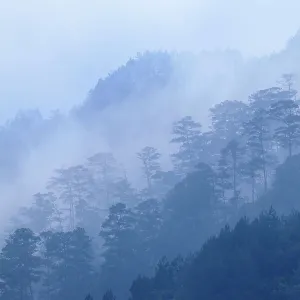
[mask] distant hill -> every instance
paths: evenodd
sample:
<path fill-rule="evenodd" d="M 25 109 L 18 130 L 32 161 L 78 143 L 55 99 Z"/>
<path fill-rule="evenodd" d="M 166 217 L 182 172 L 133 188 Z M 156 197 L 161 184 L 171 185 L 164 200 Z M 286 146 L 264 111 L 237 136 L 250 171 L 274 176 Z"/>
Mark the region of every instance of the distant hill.
<path fill-rule="evenodd" d="M 136 55 L 125 64 L 98 81 L 97 85 L 92 89 L 80 106 L 73 109 L 68 116 L 56 115 L 49 119 L 45 119 L 36 111 L 23 112 L 2 126 L 0 133 L 0 161 L 1 165 L 0 180 L 11 182 L 17 175 L 23 162 L 28 159 L 33 151 L 51 139 L 55 142 L 55 135 L 65 127 L 68 122 L 78 123 L 86 129 L 83 133 L 95 131 L 98 137 L 102 134 L 109 139 L 109 146 L 120 148 L 129 149 L 124 143 L 132 145 L 133 141 L 137 148 L 145 141 L 141 139 L 147 136 L 150 144 L 154 141 L 158 144 L 164 140 L 173 121 L 184 115 L 191 115 L 199 120 L 202 124 L 207 124 L 208 110 L 211 106 L 226 99 L 246 100 L 249 95 L 256 90 L 276 85 L 276 81 L 284 73 L 291 72 L 300 74 L 300 31 L 294 37 L 289 40 L 284 50 L 264 57 L 245 60 L 239 52 L 231 50 L 226 51 L 202 52 L 197 54 L 187 53 L 150 52 Z M 300 87 L 300 75 L 296 81 L 296 87 Z M 57 167 L 53 161 L 52 168 Z M 82 143 L 82 147 L 87 146 Z M 74 132 L 70 135 L 75 136 Z"/>
<path fill-rule="evenodd" d="M 190 85 L 195 76 L 206 78 L 206 81 L 216 79 L 221 84 L 222 78 L 225 74 L 225 69 L 228 68 L 230 73 L 236 69 L 242 67 L 242 59 L 239 53 L 234 51 L 229 51 L 225 52 L 204 52 L 199 55 L 188 53 L 148 52 L 139 54 L 135 57 L 130 59 L 127 63 L 110 74 L 105 78 L 99 80 L 97 84 L 90 92 L 87 98 L 82 105 L 74 110 L 75 114 L 81 119 L 90 120 L 92 116 L 102 111 L 112 105 L 117 105 L 123 103 L 128 99 L 135 99 L 139 101 L 154 96 L 168 88 L 176 89 L 180 93 L 185 93 L 188 85 Z M 205 82 L 200 82 L 196 84 L 199 85 L 205 88 Z M 206 82 L 210 86 L 212 83 Z"/>
<path fill-rule="evenodd" d="M 259 58 L 245 60 L 239 52 L 230 50 L 226 51 L 202 52 L 198 54 L 186 53 L 148 52 L 138 55 L 110 74 L 105 78 L 99 80 L 97 84 L 90 92 L 87 98 L 80 107 L 75 110 L 80 119 L 90 119 L 91 115 L 103 110 L 111 105 L 121 104 L 129 98 L 138 98 L 140 102 L 152 94 L 156 94 L 169 86 L 176 87 L 179 93 L 188 92 L 186 87 L 193 87 L 195 95 L 200 97 L 208 93 L 208 89 L 215 95 L 217 89 L 224 93 L 217 93 L 218 99 L 214 99 L 214 103 L 229 98 L 238 98 L 242 100 L 255 90 L 275 85 L 279 77 L 284 73 L 291 73 L 300 74 L 300 31 L 288 41 L 286 47 L 283 51 Z M 299 77 L 296 84 L 300 86 Z"/>
<path fill-rule="evenodd" d="M 125 65 L 121 66 L 116 70 L 103 79 L 99 79 L 98 83 L 91 91 L 87 99 L 81 107 L 80 111 L 90 112 L 94 110 L 100 110 L 111 104 L 115 104 L 120 102 L 131 95 L 142 96 L 156 89 L 160 89 L 164 87 L 168 84 L 173 72 L 172 57 L 169 53 L 165 52 L 147 52 L 129 60 Z"/>

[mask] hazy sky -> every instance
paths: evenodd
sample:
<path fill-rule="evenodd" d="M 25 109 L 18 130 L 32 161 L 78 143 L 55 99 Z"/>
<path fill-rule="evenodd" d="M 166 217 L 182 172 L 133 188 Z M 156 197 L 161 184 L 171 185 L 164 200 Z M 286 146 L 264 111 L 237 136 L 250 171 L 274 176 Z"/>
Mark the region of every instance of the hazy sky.
<path fill-rule="evenodd" d="M 102 76 L 139 51 L 150 49 L 191 50 L 198 51 L 202 49 L 224 48 L 228 47 L 238 49 L 245 55 L 262 55 L 282 48 L 288 38 L 296 32 L 300 26 L 299 14 L 300 8 L 300 0 L 150 0 L 25 0 L 0 0 L 0 121 L 5 116 L 11 115 L 17 108 L 39 107 L 46 111 L 55 108 L 67 109 L 73 105 L 82 101 L 90 88 L 94 86 L 99 76 Z"/>

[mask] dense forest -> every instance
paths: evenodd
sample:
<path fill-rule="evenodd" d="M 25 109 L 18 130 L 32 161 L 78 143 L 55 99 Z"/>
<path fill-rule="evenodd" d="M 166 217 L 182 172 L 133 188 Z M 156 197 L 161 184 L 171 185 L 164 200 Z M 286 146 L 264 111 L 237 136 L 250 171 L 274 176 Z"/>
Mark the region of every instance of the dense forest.
<path fill-rule="evenodd" d="M 136 188 L 111 152 L 96 152 L 82 164 L 56 170 L 48 182 L 45 192 L 35 193 L 31 207 L 23 207 L 11 221 L 15 229 L 8 233 L 0 254 L 0 299 L 58 299 L 145 299 L 251 299 L 296 299 L 299 295 L 299 233 L 300 217 L 298 213 L 300 190 L 298 179 L 300 172 L 300 110 L 293 74 L 284 74 L 276 86 L 255 92 L 249 96 L 248 102 L 226 100 L 210 108 L 211 124 L 209 130 L 203 130 L 201 124 L 190 116 L 184 117 L 173 123 L 170 143 L 175 150 L 170 156 L 173 166 L 168 171 L 161 167 L 161 152 L 150 145 L 146 145 L 136 154 L 144 179 L 144 187 Z"/>

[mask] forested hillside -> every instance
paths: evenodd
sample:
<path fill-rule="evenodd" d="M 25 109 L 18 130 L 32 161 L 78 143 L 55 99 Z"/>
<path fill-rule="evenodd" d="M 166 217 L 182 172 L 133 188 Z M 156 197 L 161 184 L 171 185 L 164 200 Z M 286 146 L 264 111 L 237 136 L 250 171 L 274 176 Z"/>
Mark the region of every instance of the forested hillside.
<path fill-rule="evenodd" d="M 271 210 L 262 214 L 251 222 L 243 217 L 232 230 L 226 225 L 217 236 L 210 239 L 204 244 L 201 250 L 186 258 L 179 257 L 170 261 L 164 258 L 158 263 L 154 276 L 149 277 L 139 276 L 133 283 L 130 289 L 132 299 L 139 299 L 223 299 L 299 299 L 299 238 L 300 214 L 296 213 L 281 218 L 276 215 L 275 211 Z"/>
<path fill-rule="evenodd" d="M 295 213 L 285 218 L 278 217 L 273 209 L 280 215 L 299 208 L 298 200 L 300 192 L 298 181 L 300 169 L 300 110 L 293 74 L 284 74 L 276 86 L 252 93 L 247 102 L 226 100 L 210 108 L 211 126 L 205 131 L 199 122 L 190 116 L 186 116 L 173 123 L 170 142 L 174 150 L 170 155 L 172 169 L 161 168 L 161 153 L 154 147 L 146 144 L 136 155 L 144 180 L 144 187 L 137 188 L 132 185 L 124 170 L 110 152 L 96 152 L 82 164 L 56 170 L 43 191 L 34 194 L 32 206 L 22 208 L 11 222 L 18 230 L 13 230 L 6 239 L 0 254 L 0 299 L 83 299 L 90 293 L 95 298 L 114 299 L 115 295 L 119 299 L 197 299 L 201 298 L 222 299 L 243 298 L 250 299 L 295 299 L 297 292 L 297 275 L 299 251 L 299 214 Z M 256 219 L 262 210 L 268 211 Z M 226 225 L 235 226 L 232 231 Z"/>
<path fill-rule="evenodd" d="M 264 57 L 246 60 L 236 51 L 202 52 L 198 54 L 188 53 L 147 52 L 134 57 L 104 78 L 101 78 L 80 106 L 75 108 L 66 116 L 56 112 L 50 116 L 44 117 L 36 110 L 20 112 L 17 116 L 1 126 L 0 137 L 1 147 L 0 158 L 1 168 L 0 185 L 15 182 L 19 179 L 23 180 L 22 176 L 29 176 L 26 171 L 33 166 L 26 163 L 37 153 L 42 157 L 44 149 L 50 143 L 59 145 L 53 147 L 58 153 L 61 146 L 61 132 L 66 131 L 65 135 L 74 137 L 78 141 L 71 143 L 78 148 L 83 135 L 89 136 L 86 132 L 81 133 L 81 127 L 87 129 L 92 136 L 89 140 L 89 144 L 101 138 L 106 140 L 109 147 L 115 150 L 121 147 L 125 147 L 126 151 L 131 147 L 126 144 L 130 136 L 135 135 L 135 144 L 147 143 L 144 136 L 160 145 L 168 138 L 169 128 L 175 120 L 187 115 L 200 120 L 206 128 L 208 117 L 207 111 L 210 107 L 226 99 L 237 99 L 244 102 L 252 92 L 273 86 L 282 73 L 300 73 L 299 56 L 300 39 L 298 33 L 288 42 L 286 47 L 283 51 Z M 47 168 L 47 174 L 53 169 L 59 167 L 70 157 L 62 153 L 62 157 L 58 159 L 52 155 L 48 158 L 52 163 Z M 296 89 L 300 87 L 298 76 L 295 80 Z M 68 127 L 71 122 L 76 122 L 76 128 Z M 90 153 L 81 149 L 76 151 L 84 152 L 83 158 Z M 155 134 L 160 129 L 161 135 Z M 156 117 L 156 122 L 150 122 Z M 127 155 L 123 160 L 128 160 Z"/>
<path fill-rule="evenodd" d="M 3 198 L 7 199 L 4 205 L 30 198 L 30 203 L 20 208 L 1 232 L 0 275 L 0 300 L 51 299 L 55 300 L 92 298 L 116 299 L 240 299 L 296 299 L 299 295 L 298 261 L 299 253 L 299 211 L 300 140 L 299 73 L 299 33 L 287 45 L 285 51 L 247 62 L 235 51 L 194 54 L 186 53 L 148 52 L 129 60 L 126 64 L 99 81 L 82 105 L 65 115 L 55 112 L 46 119 L 36 110 L 20 113 L 0 128 L 0 186 L 12 187 L 18 199 L 8 197 L 6 189 L 2 188 Z M 35 193 L 29 197 L 15 184 L 19 180 L 25 180 L 25 185 L 37 186 Z M 54 143 L 53 151 L 46 150 L 50 140 Z M 35 160 L 35 169 L 29 164 Z M 46 180 L 43 176 L 53 174 Z M 70 161 L 81 161 L 72 165 Z M 56 143 L 60 133 L 60 143 Z"/>

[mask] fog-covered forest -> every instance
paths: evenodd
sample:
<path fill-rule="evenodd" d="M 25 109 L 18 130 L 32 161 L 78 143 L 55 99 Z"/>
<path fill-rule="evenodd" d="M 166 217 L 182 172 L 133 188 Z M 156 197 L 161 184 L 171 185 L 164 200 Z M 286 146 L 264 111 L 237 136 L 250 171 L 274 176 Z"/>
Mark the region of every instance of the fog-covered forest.
<path fill-rule="evenodd" d="M 169 155 L 173 167 L 167 170 L 162 169 L 160 151 L 150 145 L 146 145 L 136 153 L 136 159 L 139 163 L 144 182 L 143 188 L 135 188 L 111 152 L 99 152 L 89 157 L 82 164 L 56 170 L 48 181 L 44 191 L 35 193 L 31 206 L 22 207 L 11 220 L 11 226 L 18 229 L 10 231 L 3 244 L 1 255 L 1 299 L 84 299 L 89 293 L 96 298 L 115 299 L 162 299 L 181 298 L 186 299 L 244 297 L 262 299 L 283 299 L 284 295 L 297 295 L 298 233 L 299 216 L 297 212 L 285 218 L 281 218 L 282 213 L 287 214 L 299 207 L 298 200 L 299 192 L 298 175 L 300 168 L 300 108 L 294 81 L 295 75 L 287 72 L 278 81 L 278 85 L 251 93 L 247 102 L 235 100 L 226 100 L 213 106 L 209 112 L 211 123 L 208 130 L 203 130 L 199 121 L 187 115 L 173 123 L 170 142 L 175 150 Z"/>
<path fill-rule="evenodd" d="M 6 120 L 0 128 L 0 300 L 128 300 L 195 300 L 202 299 L 227 300 L 231 299 L 292 300 L 300 298 L 300 95 L 300 31 L 282 49 L 267 56 L 245 59 L 239 51 L 232 50 L 202 51 L 196 54 L 191 51 L 147 51 L 137 54 L 99 80 L 82 101 L 66 112 L 55 110 L 46 116 L 38 109 L 21 110 L 13 117 Z"/>

